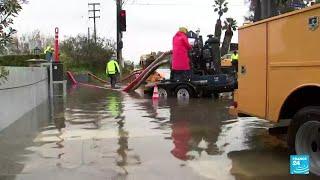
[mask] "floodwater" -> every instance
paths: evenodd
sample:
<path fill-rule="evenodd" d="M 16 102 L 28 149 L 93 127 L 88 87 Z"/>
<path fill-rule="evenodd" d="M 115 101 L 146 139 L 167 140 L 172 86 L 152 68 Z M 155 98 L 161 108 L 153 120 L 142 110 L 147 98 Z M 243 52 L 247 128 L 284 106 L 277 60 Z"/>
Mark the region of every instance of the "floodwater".
<path fill-rule="evenodd" d="M 208 99 L 192 99 L 188 101 L 179 101 L 173 99 L 154 101 L 137 93 L 128 95 L 119 91 L 104 90 L 81 87 L 71 89 L 66 99 L 54 99 L 54 110 L 42 110 L 50 107 L 46 102 L 36 112 L 50 112 L 48 117 L 36 122 L 20 119 L 4 130 L 0 131 L 0 179 L 11 180 L 17 179 L 38 180 L 56 180 L 65 179 L 70 180 L 121 179 L 145 179 L 149 180 L 160 179 L 215 179 L 219 180 L 234 179 L 317 179 L 312 176 L 289 176 L 289 158 L 284 140 L 278 137 L 269 135 L 267 129 L 270 125 L 268 122 L 254 118 L 235 118 L 228 114 L 227 106 L 231 103 L 227 98 L 218 100 Z"/>

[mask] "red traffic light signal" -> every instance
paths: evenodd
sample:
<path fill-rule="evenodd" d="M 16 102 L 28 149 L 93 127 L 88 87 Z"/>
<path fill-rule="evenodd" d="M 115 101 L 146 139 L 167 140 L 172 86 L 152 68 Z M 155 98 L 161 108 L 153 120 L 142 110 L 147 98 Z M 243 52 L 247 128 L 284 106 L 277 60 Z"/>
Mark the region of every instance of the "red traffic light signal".
<path fill-rule="evenodd" d="M 126 31 L 126 11 L 124 10 L 120 10 L 119 15 L 119 25 L 120 31 Z"/>

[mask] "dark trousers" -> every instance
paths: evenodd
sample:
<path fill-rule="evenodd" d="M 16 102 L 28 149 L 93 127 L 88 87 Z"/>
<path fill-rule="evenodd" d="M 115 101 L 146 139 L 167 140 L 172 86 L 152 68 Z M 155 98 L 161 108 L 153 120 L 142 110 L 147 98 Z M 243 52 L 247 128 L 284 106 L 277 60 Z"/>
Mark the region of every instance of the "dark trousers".
<path fill-rule="evenodd" d="M 192 76 L 192 71 L 190 70 L 172 70 L 171 72 L 171 76 L 170 78 L 171 80 L 180 81 L 190 81 Z"/>
<path fill-rule="evenodd" d="M 117 81 L 116 74 L 109 74 L 110 82 L 112 88 L 115 88 L 116 82 Z"/>
<path fill-rule="evenodd" d="M 52 53 L 47 53 L 46 52 L 45 57 L 48 62 L 51 62 L 52 58 Z"/>
<path fill-rule="evenodd" d="M 233 60 L 232 62 L 232 66 L 235 72 L 238 72 L 238 61 L 237 60 Z"/>

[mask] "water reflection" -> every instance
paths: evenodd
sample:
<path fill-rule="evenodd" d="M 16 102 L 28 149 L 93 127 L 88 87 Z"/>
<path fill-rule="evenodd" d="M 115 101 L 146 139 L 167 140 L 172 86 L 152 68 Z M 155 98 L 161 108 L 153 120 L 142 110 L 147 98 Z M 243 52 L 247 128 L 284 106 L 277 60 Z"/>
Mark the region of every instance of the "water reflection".
<path fill-rule="evenodd" d="M 218 179 L 291 179 L 288 170 L 288 156 L 286 152 L 285 142 L 277 137 L 270 136 L 267 132 L 268 123 L 255 118 L 237 119 L 229 115 L 227 107 L 231 103 L 227 100 L 199 99 L 191 99 L 187 102 L 183 102 L 173 99 L 154 101 L 142 98 L 136 94 L 132 96 L 113 91 L 80 88 L 72 92 L 67 99 L 55 99 L 54 119 L 48 121 L 48 118 L 42 118 L 43 121 L 19 121 L 0 134 L 0 178 L 7 177 L 15 179 L 43 179 L 49 176 L 55 177 L 58 173 L 62 179 Z M 41 108 L 42 112 L 47 112 Z"/>
<path fill-rule="evenodd" d="M 211 99 L 192 99 L 188 102 L 182 103 L 175 99 L 169 99 L 164 101 L 160 100 L 155 107 L 155 102 L 151 101 L 140 102 L 139 104 L 147 113 L 147 117 L 152 119 L 151 122 L 157 124 L 159 129 L 164 131 L 171 130 L 169 134 L 162 133 L 168 135 L 164 138 L 173 145 L 168 151 L 168 155 L 183 163 L 181 167 L 191 167 L 194 173 L 198 174 L 203 177 L 211 179 L 268 179 L 272 178 L 281 179 L 293 179 L 289 172 L 289 162 L 285 142 L 282 138 L 268 135 L 268 127 L 272 126 L 269 122 L 254 118 L 247 118 L 237 119 L 229 114 L 227 107 L 231 101 L 222 99 L 215 101 Z M 304 177 L 294 177 L 297 179 L 304 179 Z M 314 179 L 314 175 L 307 178 Z M 169 118 L 168 122 L 166 118 Z"/>
<path fill-rule="evenodd" d="M 223 125 L 229 122 L 229 120 L 235 118 L 228 114 L 227 106 L 229 105 L 230 101 L 223 100 L 215 101 L 211 99 L 193 99 L 187 100 L 168 99 L 166 100 L 140 102 L 140 104 L 149 115 L 144 117 L 152 118 L 152 122 L 156 123 L 159 127 L 155 129 L 167 130 L 171 129 L 170 137 L 165 138 L 172 142 L 174 146 L 170 153 L 176 158 L 183 161 L 192 160 L 200 156 L 204 152 L 209 155 L 216 155 L 221 153 L 216 143 L 220 134 Z M 164 112 L 168 109 L 168 113 Z"/>
<path fill-rule="evenodd" d="M 129 174 L 128 169 L 127 171 L 127 166 L 136 165 L 141 164 L 139 156 L 135 154 L 134 155 L 130 154 L 135 150 L 129 148 L 129 132 L 126 128 L 126 123 L 129 119 L 122 115 L 123 113 L 123 96 L 120 92 L 112 91 L 114 92 L 109 92 L 107 98 L 107 108 L 112 117 L 117 120 L 118 138 L 117 142 L 118 146 L 117 150 L 116 151 L 118 155 L 116 159 L 116 164 L 122 169 L 124 173 L 122 177 L 122 178 Z"/>
<path fill-rule="evenodd" d="M 48 125 L 49 113 L 49 102 L 45 101 L 37 107 L 33 109 L 29 112 L 25 114 L 20 118 L 4 129 L 0 131 L 0 179 L 6 179 L 11 180 L 16 179 L 17 174 L 21 173 L 25 167 L 23 161 L 27 159 L 26 156 L 32 152 L 26 148 L 35 144 L 33 140 L 37 135 L 42 127 Z"/>
<path fill-rule="evenodd" d="M 124 117 L 121 117 L 121 115 L 123 112 L 123 98 L 121 94 L 121 93 L 115 91 L 111 91 L 107 93 L 107 110 L 113 118 L 118 119 L 124 119 Z"/>
<path fill-rule="evenodd" d="M 110 118 L 116 116 L 121 113 L 121 107 L 119 110 L 116 106 L 122 102 L 120 96 L 108 91 L 107 92 L 103 90 L 93 89 L 80 88 L 75 91 L 69 95 L 67 103 L 68 108 L 66 110 L 66 115 L 67 121 L 71 124 L 79 126 L 83 125 L 82 129 L 92 130 L 97 129 L 101 129 L 102 123 L 105 119 Z"/>
<path fill-rule="evenodd" d="M 118 127 L 118 147 L 116 151 L 119 156 L 120 157 L 116 159 L 116 162 L 117 166 L 121 167 L 126 175 L 128 172 L 126 169 L 128 157 L 127 154 L 129 150 L 128 144 L 129 136 L 129 132 L 125 130 L 125 121 L 123 116 L 121 117 L 122 111 L 123 113 L 122 99 L 120 93 L 116 92 L 109 92 L 107 98 L 107 109 L 113 118 L 118 119 L 117 123 Z"/>
<path fill-rule="evenodd" d="M 268 133 L 268 127 L 272 127 L 270 123 L 266 121 L 255 118 L 242 118 L 236 123 L 231 125 L 232 129 L 228 133 L 231 135 L 240 134 L 233 129 L 240 129 L 243 135 L 241 138 L 234 141 L 231 147 L 226 152 L 228 157 L 231 161 L 231 166 L 230 173 L 237 179 L 258 179 L 265 180 L 273 178 L 274 179 L 319 179 L 312 175 L 304 176 L 293 176 L 289 174 L 289 155 L 286 144 L 285 137 L 279 136 L 273 136 Z"/>
<path fill-rule="evenodd" d="M 57 136 L 58 140 L 56 143 L 56 148 L 62 148 L 64 147 L 63 142 L 64 142 L 64 138 L 62 136 L 62 129 L 66 127 L 65 120 L 66 122 L 65 115 L 65 99 L 60 97 L 55 97 L 53 98 L 54 104 L 53 102 L 54 106 L 52 107 L 54 116 L 53 116 L 55 127 L 58 131 Z M 60 159 L 63 154 L 62 153 L 58 155 L 58 159 Z"/>
<path fill-rule="evenodd" d="M 174 145 L 174 149 L 170 152 L 177 158 L 183 160 L 191 160 L 201 155 L 202 152 L 206 152 L 208 155 L 212 155 L 219 154 L 219 149 L 216 144 L 221 128 L 223 121 L 231 119 L 227 112 L 226 107 L 228 103 L 223 101 L 215 102 L 211 100 L 203 100 L 206 102 L 200 105 L 199 100 L 189 100 L 191 101 L 187 104 L 179 102 L 177 105 L 171 106 L 170 111 L 170 121 L 172 124 L 172 135 L 171 135 Z"/>
<path fill-rule="evenodd" d="M 119 124 L 118 131 L 118 135 L 119 137 L 118 142 L 119 148 L 117 150 L 118 155 L 122 156 L 121 157 L 121 159 L 117 161 L 117 165 L 121 167 L 123 167 L 127 165 L 127 152 L 129 151 L 128 142 L 129 136 L 129 132 L 124 129 L 124 124 L 123 120 L 122 120 L 117 123 Z M 126 172 L 127 174 L 127 171 Z"/>
<path fill-rule="evenodd" d="M 117 161 L 117 166 L 121 167 L 126 175 L 130 173 L 128 171 L 126 167 L 126 166 L 131 165 L 137 165 L 141 164 L 140 157 L 137 155 L 132 155 L 128 154 L 134 149 L 130 149 L 128 144 L 129 140 L 129 132 L 124 129 L 124 122 L 125 121 L 121 120 L 117 123 L 119 124 L 118 131 L 118 136 L 119 136 L 118 140 L 118 144 L 119 146 L 117 150 L 117 153 L 119 156 L 116 161 Z M 130 162 L 130 160 L 131 159 L 134 161 Z"/>

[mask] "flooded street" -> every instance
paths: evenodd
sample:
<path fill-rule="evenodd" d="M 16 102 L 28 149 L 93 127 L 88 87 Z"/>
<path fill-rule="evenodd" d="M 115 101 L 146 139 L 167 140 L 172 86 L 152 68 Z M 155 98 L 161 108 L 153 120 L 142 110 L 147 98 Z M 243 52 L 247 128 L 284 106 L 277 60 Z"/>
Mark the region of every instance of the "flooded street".
<path fill-rule="evenodd" d="M 310 176 L 290 176 L 289 171 L 289 158 L 285 142 L 279 138 L 269 135 L 267 129 L 270 125 L 268 122 L 254 118 L 236 118 L 229 115 L 227 107 L 231 101 L 226 99 L 217 100 L 209 99 L 192 99 L 187 102 L 180 102 L 174 99 L 155 101 L 137 94 L 126 94 L 119 91 L 111 91 L 81 87 L 70 91 L 66 100 L 56 99 L 54 103 L 53 120 L 48 116 L 43 116 L 39 122 L 25 122 L 22 118 L 0 132 L 0 179 L 10 180 L 17 179 L 39 180 L 74 179 L 153 179 L 261 179 L 317 179 Z M 48 113 L 49 106 L 45 103 L 35 111 L 39 112 Z"/>

